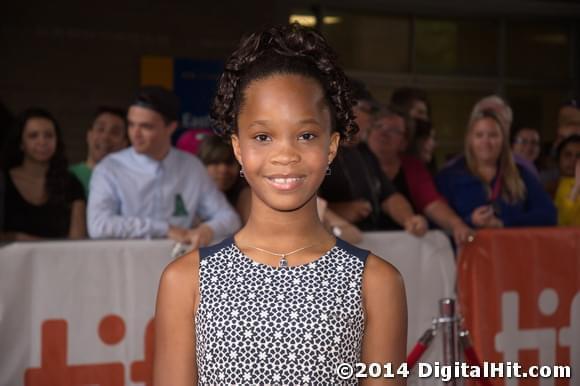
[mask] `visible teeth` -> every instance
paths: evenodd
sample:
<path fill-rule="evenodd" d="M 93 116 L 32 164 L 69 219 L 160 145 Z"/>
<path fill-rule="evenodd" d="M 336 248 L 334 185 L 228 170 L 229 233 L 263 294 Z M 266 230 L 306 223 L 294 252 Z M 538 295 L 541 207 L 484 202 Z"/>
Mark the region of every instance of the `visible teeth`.
<path fill-rule="evenodd" d="M 300 178 L 272 178 L 272 180 L 274 183 L 281 184 L 287 184 L 299 181 L 302 179 Z"/>

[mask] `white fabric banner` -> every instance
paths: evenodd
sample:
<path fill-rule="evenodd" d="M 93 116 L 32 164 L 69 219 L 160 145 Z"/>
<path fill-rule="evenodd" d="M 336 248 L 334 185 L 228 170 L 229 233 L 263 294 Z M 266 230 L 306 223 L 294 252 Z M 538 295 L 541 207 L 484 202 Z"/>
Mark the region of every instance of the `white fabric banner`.
<path fill-rule="evenodd" d="M 150 385 L 152 342 L 151 320 L 154 314 L 155 298 L 160 275 L 164 267 L 171 262 L 172 241 L 118 241 L 39 242 L 17 243 L 0 248 L 0 386 L 87 385 L 115 386 L 128 385 Z M 419 239 L 401 232 L 389 233 L 367 233 L 361 246 L 388 260 L 400 270 L 405 280 L 409 312 L 409 348 L 422 332 L 430 326 L 432 317 L 437 316 L 437 300 L 443 297 L 452 296 L 455 276 L 455 266 L 449 242 L 441 232 L 430 232 L 426 237 Z"/>

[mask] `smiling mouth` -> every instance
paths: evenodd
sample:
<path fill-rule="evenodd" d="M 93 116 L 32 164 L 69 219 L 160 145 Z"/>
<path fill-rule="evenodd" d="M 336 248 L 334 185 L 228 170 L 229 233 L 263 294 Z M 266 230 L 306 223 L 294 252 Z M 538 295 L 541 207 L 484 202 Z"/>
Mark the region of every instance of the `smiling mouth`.
<path fill-rule="evenodd" d="M 302 175 L 297 177 L 266 177 L 266 180 L 275 188 L 279 190 L 286 191 L 293 190 L 301 186 L 305 179 Z"/>

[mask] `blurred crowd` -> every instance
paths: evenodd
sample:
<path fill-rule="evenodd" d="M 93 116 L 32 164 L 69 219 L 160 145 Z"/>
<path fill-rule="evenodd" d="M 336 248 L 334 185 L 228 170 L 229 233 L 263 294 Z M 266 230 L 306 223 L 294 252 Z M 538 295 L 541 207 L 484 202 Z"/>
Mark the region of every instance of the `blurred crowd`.
<path fill-rule="evenodd" d="M 379 104 L 362 82 L 351 78 L 352 96 L 356 102 L 353 109 L 359 129 L 355 137 L 344 141 L 319 191 L 319 217 L 330 233 L 355 243 L 361 240 L 361 231 L 403 230 L 420 237 L 429 229 L 439 228 L 447 232 L 458 246 L 471 239 L 478 228 L 549 226 L 580 226 L 580 107 L 577 100 L 565 101 L 554 119 L 555 139 L 547 151 L 542 152 L 542 140 L 538 128 L 519 124 L 508 102 L 495 94 L 485 97 L 474 105 L 465 127 L 463 151 L 438 165 L 434 156 L 437 145 L 436 124 L 431 118 L 431 108 L 426 91 L 413 88 L 395 89 L 387 106 Z M 145 87 L 140 90 L 129 107 L 101 107 L 96 110 L 86 132 L 87 154 L 85 161 L 69 166 L 59 123 L 50 112 L 39 108 L 30 108 L 15 116 L 1 105 L 2 152 L 0 178 L 0 236 L 2 240 L 152 238 L 168 238 L 198 247 L 235 233 L 249 217 L 252 195 L 229 143 L 209 130 L 185 130 L 178 128 L 179 100 L 173 93 L 160 87 Z"/>

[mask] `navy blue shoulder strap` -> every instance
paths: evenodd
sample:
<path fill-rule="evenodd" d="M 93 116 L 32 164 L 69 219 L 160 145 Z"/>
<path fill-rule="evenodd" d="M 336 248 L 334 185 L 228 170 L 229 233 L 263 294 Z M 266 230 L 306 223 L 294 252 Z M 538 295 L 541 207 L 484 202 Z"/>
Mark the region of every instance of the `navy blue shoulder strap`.
<path fill-rule="evenodd" d="M 357 247 L 339 238 L 336 238 L 336 246 L 343 249 L 352 255 L 356 256 L 358 258 L 364 263 L 365 263 L 367 258 L 370 253 L 370 251 L 363 249 Z"/>
<path fill-rule="evenodd" d="M 220 250 L 229 245 L 233 244 L 234 242 L 233 236 L 231 236 L 227 238 L 218 243 L 211 246 L 203 247 L 199 248 L 199 255 L 200 261 L 207 257 L 212 255 L 216 253 Z"/>

